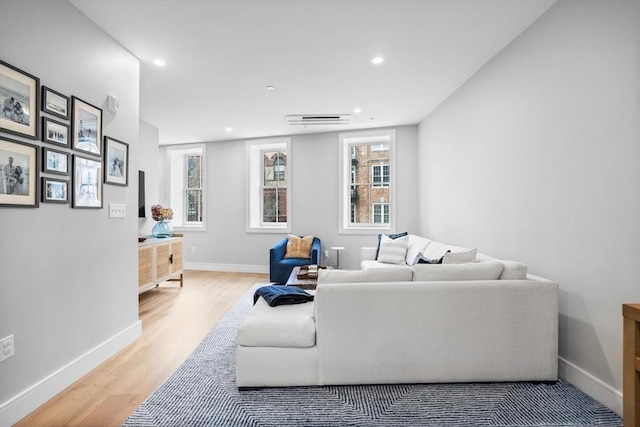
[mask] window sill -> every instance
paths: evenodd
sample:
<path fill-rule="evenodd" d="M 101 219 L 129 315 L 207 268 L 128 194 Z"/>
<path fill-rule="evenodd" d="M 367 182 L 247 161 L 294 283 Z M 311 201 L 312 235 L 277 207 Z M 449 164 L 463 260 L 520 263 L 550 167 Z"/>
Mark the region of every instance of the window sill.
<path fill-rule="evenodd" d="M 184 225 L 173 225 L 173 229 L 176 231 L 191 231 L 202 232 L 206 231 L 206 227 L 204 224 L 192 225 L 186 225 L 182 224 Z"/>
<path fill-rule="evenodd" d="M 373 225 L 361 226 L 354 226 L 346 228 L 341 228 L 338 234 L 368 235 L 372 235 L 379 234 L 382 232 L 390 232 L 391 228 L 389 224 L 386 224 L 378 226 Z"/>

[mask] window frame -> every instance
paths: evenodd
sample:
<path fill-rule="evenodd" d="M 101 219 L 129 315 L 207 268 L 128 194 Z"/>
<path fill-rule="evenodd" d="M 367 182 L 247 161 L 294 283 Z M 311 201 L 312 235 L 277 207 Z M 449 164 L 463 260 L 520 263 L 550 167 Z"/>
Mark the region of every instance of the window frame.
<path fill-rule="evenodd" d="M 340 175 L 338 192 L 339 196 L 339 213 L 340 217 L 338 227 L 338 234 L 377 234 L 383 232 L 389 232 L 396 228 L 397 205 L 396 200 L 397 196 L 396 153 L 396 129 L 378 129 L 374 130 L 339 133 L 339 167 Z M 383 184 L 375 187 L 388 187 L 389 193 L 388 207 L 389 215 L 389 223 L 352 223 L 351 218 L 352 205 L 351 201 L 352 173 L 351 163 L 352 153 L 352 144 L 370 144 L 372 148 L 388 144 L 389 154 L 389 160 L 386 164 L 389 168 L 389 181 L 387 186 Z M 372 181 L 370 186 L 374 187 Z"/>
<path fill-rule="evenodd" d="M 291 233 L 292 205 L 292 180 L 291 165 L 292 161 L 291 138 L 286 137 L 246 140 L 246 160 L 245 164 L 247 181 L 246 202 L 246 233 Z M 263 212 L 264 168 L 263 155 L 265 151 L 282 151 L 286 156 L 286 161 L 284 166 L 286 181 L 286 208 L 287 222 L 263 222 Z"/>
<path fill-rule="evenodd" d="M 206 144 L 182 144 L 167 146 L 166 150 L 167 168 L 169 172 L 167 175 L 167 184 L 168 193 L 166 197 L 168 207 L 172 208 L 174 215 L 171 223 L 175 231 L 206 231 L 206 196 L 207 190 L 206 167 Z M 188 204 L 187 195 L 188 191 L 193 189 L 188 189 L 188 167 L 187 162 L 190 155 L 197 155 L 201 156 L 200 174 L 201 186 L 202 221 L 186 221 Z"/>

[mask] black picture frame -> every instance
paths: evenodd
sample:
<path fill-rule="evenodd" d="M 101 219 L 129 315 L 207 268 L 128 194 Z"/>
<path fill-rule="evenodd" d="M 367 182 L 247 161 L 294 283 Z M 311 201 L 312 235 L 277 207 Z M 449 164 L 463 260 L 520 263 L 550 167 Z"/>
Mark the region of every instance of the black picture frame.
<path fill-rule="evenodd" d="M 39 197 L 38 198 L 39 172 L 39 147 L 25 142 L 9 139 L 4 137 L 0 137 L 0 169 L 2 172 L 2 181 L 0 184 L 0 207 L 38 207 Z"/>
<path fill-rule="evenodd" d="M 102 190 L 102 160 L 73 154 L 73 175 L 72 208 L 102 209 L 103 205 Z"/>
<path fill-rule="evenodd" d="M 51 149 L 47 147 L 42 147 L 42 172 L 63 175 L 70 175 L 70 154 L 62 151 Z"/>
<path fill-rule="evenodd" d="M 129 144 L 111 137 L 105 135 L 104 140 L 104 183 L 112 185 L 128 186 L 129 164 Z"/>
<path fill-rule="evenodd" d="M 46 117 L 42 117 L 42 141 L 48 143 L 64 147 L 70 147 L 70 126 L 64 123 Z"/>
<path fill-rule="evenodd" d="M 40 79 L 1 60 L 0 61 L 0 130 L 12 134 L 31 139 L 39 139 L 39 111 Z"/>
<path fill-rule="evenodd" d="M 44 203 L 52 203 L 69 204 L 69 180 L 61 180 L 56 178 L 42 177 L 41 180 L 41 201 Z"/>
<path fill-rule="evenodd" d="M 79 151 L 96 156 L 101 157 L 102 153 L 102 110 L 95 106 L 72 95 L 72 131 L 71 140 L 73 149 Z"/>
<path fill-rule="evenodd" d="M 70 119 L 71 106 L 69 97 L 46 86 L 42 86 L 42 95 L 41 97 L 42 111 L 60 118 L 68 120 Z"/>

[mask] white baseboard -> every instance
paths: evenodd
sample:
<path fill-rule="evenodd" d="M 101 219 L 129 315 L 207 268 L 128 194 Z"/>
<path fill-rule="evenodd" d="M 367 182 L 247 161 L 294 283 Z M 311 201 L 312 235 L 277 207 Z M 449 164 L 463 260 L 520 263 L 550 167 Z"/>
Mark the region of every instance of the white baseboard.
<path fill-rule="evenodd" d="M 92 370 L 139 337 L 142 332 L 142 321 L 137 321 L 114 336 L 100 344 L 32 386 L 0 405 L 0 427 L 7 427 L 14 424 Z"/>
<path fill-rule="evenodd" d="M 185 269 L 188 270 L 212 271 L 229 272 L 250 273 L 269 274 L 269 267 L 262 265 L 252 265 L 230 264 L 201 263 L 193 262 L 185 262 Z"/>
<path fill-rule="evenodd" d="M 559 365 L 558 363 L 559 376 L 575 386 L 583 392 L 601 403 L 616 413 L 621 417 L 623 412 L 622 393 L 594 376 L 559 356 Z"/>

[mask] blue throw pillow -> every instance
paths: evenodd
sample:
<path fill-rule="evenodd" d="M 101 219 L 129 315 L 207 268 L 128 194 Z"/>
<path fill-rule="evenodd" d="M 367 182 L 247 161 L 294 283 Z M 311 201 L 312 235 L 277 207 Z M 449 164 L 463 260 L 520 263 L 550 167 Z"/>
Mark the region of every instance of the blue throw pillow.
<path fill-rule="evenodd" d="M 376 249 L 375 260 L 377 260 L 379 255 L 380 246 L 381 242 L 382 234 L 378 234 L 377 241 L 377 247 Z M 395 239 L 409 235 L 408 234 L 408 232 L 401 232 L 403 233 L 390 234 L 386 235 L 390 238 Z"/>

